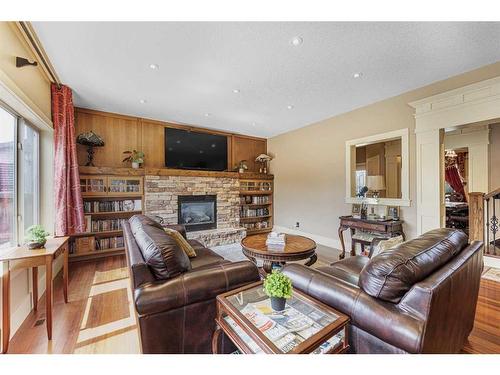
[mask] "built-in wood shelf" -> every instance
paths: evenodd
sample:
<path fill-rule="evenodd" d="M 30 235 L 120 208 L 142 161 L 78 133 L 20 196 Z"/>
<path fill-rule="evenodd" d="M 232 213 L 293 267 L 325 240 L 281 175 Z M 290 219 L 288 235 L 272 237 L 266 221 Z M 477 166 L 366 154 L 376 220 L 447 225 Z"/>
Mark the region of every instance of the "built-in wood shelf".
<path fill-rule="evenodd" d="M 121 255 L 125 253 L 125 248 L 123 247 L 119 247 L 121 248 L 115 248 L 99 250 L 84 253 L 70 254 L 69 257 L 71 261 L 76 261 L 92 259 L 109 256 L 117 255 Z"/>
<path fill-rule="evenodd" d="M 273 204 L 270 202 L 266 202 L 268 203 L 261 203 L 251 204 L 241 203 L 240 206 L 248 207 L 250 208 L 254 207 L 269 206 Z"/>
<path fill-rule="evenodd" d="M 243 191 L 240 191 L 240 195 L 271 195 L 274 193 L 271 191 L 256 191 L 258 190 L 253 191 L 249 191 L 245 190 L 246 191 L 241 190 Z"/>
<path fill-rule="evenodd" d="M 272 230 L 272 228 L 262 228 L 260 229 L 247 229 L 246 231 L 248 236 L 249 235 L 262 233 L 271 232 Z"/>
<path fill-rule="evenodd" d="M 81 175 L 104 175 L 127 176 L 181 176 L 204 177 L 231 178 L 249 180 L 257 179 L 260 180 L 273 180 L 274 176 L 270 174 L 263 174 L 252 172 L 247 172 L 241 173 L 230 171 L 209 171 L 189 170 L 169 168 L 147 168 L 149 167 L 135 169 L 133 168 L 121 168 L 101 166 L 100 167 L 80 166 L 79 169 Z"/>
<path fill-rule="evenodd" d="M 114 211 L 100 212 L 96 212 L 84 213 L 84 215 L 99 216 L 103 216 L 122 215 L 131 215 L 140 214 L 143 212 L 139 210 L 140 211 Z"/>
<path fill-rule="evenodd" d="M 240 217 L 240 220 L 259 220 L 269 218 L 272 216 L 270 215 L 266 215 L 262 216 L 256 216 Z"/>
<path fill-rule="evenodd" d="M 79 233 L 71 235 L 71 237 L 84 237 L 88 236 L 103 237 L 109 237 L 122 235 L 122 231 L 121 229 L 119 230 L 108 231 L 92 232 L 87 232 Z"/>

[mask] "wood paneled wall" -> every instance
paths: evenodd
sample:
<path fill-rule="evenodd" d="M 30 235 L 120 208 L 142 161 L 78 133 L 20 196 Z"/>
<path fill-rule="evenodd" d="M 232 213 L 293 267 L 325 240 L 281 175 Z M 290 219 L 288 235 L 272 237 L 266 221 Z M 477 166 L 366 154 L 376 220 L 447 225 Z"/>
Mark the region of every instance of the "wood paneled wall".
<path fill-rule="evenodd" d="M 259 166 L 254 161 L 259 154 L 267 152 L 267 139 L 228 133 L 219 131 L 152 120 L 80 108 L 75 108 L 75 131 L 77 135 L 84 132 L 93 131 L 104 139 L 105 147 L 95 148 L 94 165 L 101 167 L 126 167 L 130 164 L 122 162 L 124 151 L 134 149 L 143 151 L 145 155 L 145 162 L 143 166 L 147 168 L 165 168 L 164 159 L 164 127 L 179 128 L 224 135 L 228 136 L 228 167 L 231 171 L 241 160 L 247 160 L 249 171 L 258 172 Z M 77 149 L 79 165 L 85 165 L 87 158 L 86 146 L 78 145 Z"/>

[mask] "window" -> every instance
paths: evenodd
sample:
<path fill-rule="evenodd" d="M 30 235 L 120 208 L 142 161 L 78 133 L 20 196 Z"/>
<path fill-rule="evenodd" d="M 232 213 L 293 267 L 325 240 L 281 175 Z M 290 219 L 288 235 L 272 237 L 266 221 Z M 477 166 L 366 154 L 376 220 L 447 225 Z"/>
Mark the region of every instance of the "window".
<path fill-rule="evenodd" d="M 32 225 L 39 223 L 39 135 L 38 131 L 14 113 L 0 106 L 0 227 L 0 249 L 11 247 L 23 242 L 25 229 Z"/>
<path fill-rule="evenodd" d="M 16 141 L 17 117 L 0 107 L 0 201 L 0 248 L 13 246 L 17 241 L 15 221 L 16 211 Z"/>
<path fill-rule="evenodd" d="M 356 170 L 356 194 L 360 194 L 361 189 L 365 187 L 366 185 L 366 179 L 367 171 L 363 169 L 364 170 Z"/>
<path fill-rule="evenodd" d="M 20 200 L 19 205 L 23 226 L 20 230 L 20 238 L 25 237 L 22 231 L 33 225 L 38 224 L 39 220 L 38 216 L 39 180 L 39 132 L 23 121 L 20 127 L 19 140 L 22 146 L 20 150 L 19 160 L 21 174 L 20 177 Z"/>

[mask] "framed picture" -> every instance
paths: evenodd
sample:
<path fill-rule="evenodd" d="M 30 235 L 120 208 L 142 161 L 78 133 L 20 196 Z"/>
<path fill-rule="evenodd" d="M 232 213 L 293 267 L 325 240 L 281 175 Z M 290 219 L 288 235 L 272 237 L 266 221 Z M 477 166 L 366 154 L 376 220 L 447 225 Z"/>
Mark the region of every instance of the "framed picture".
<path fill-rule="evenodd" d="M 361 214 L 361 204 L 352 204 L 352 212 L 351 212 L 353 216 L 360 216 Z"/>
<path fill-rule="evenodd" d="M 399 206 L 388 206 L 387 209 L 387 217 L 390 218 L 397 220 L 400 217 L 399 212 Z"/>

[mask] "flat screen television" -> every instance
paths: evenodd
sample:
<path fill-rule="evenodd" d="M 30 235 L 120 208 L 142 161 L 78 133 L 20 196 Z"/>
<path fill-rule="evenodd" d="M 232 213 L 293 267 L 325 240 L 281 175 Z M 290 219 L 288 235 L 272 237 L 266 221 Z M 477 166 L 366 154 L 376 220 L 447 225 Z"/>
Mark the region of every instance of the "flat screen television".
<path fill-rule="evenodd" d="M 170 128 L 165 128 L 165 165 L 169 168 L 203 170 L 222 171 L 227 170 L 227 137 L 222 135 L 217 135 L 199 132 Z"/>

